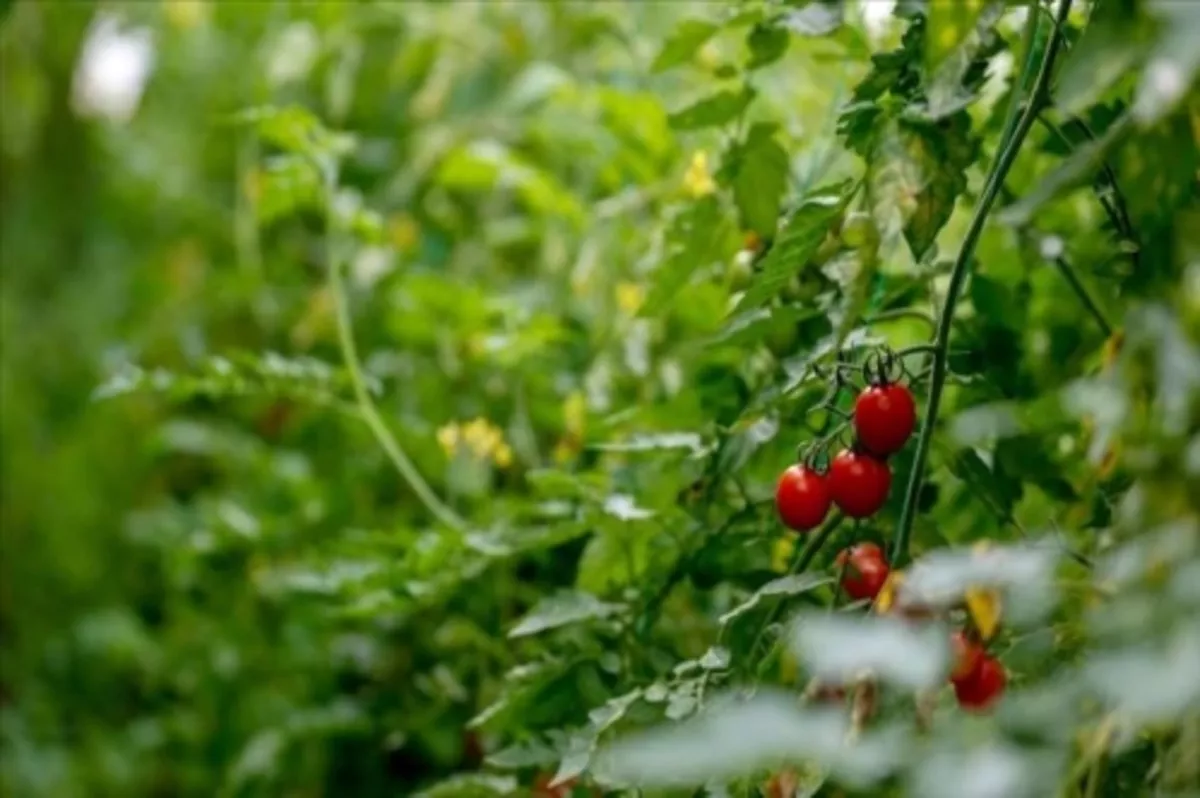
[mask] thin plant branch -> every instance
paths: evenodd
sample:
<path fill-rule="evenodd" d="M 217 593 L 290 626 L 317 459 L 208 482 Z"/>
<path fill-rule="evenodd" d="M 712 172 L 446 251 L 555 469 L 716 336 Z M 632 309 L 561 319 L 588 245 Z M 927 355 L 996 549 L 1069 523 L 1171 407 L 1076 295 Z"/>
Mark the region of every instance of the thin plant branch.
<path fill-rule="evenodd" d="M 918 508 L 920 492 L 932 436 L 935 428 L 946 377 L 950 336 L 956 304 L 970 269 L 976 247 L 993 205 L 1045 98 L 1061 42 L 1059 30 L 1055 28 L 1051 35 L 1023 111 L 1012 129 L 1005 131 L 1000 150 L 989 172 L 979 203 L 975 209 L 954 264 L 935 335 L 931 380 L 924 419 L 918 440 L 891 556 L 892 567 L 901 567 L 906 563 L 911 532 Z M 1060 26 L 1071 9 L 1071 0 L 1062 0 L 1057 13 Z"/>

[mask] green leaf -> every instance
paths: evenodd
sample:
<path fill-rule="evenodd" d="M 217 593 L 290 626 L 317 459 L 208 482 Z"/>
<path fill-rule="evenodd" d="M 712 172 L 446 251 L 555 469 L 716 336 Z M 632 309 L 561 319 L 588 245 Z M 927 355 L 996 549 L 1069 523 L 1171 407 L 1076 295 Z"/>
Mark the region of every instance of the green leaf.
<path fill-rule="evenodd" d="M 850 196 L 850 183 L 843 183 L 830 187 L 820 188 L 807 195 L 798 207 L 789 217 L 762 263 L 760 270 L 738 304 L 735 313 L 742 313 L 761 306 L 778 294 L 785 284 L 806 265 L 818 248 L 836 219 L 843 213 Z"/>
<path fill-rule="evenodd" d="M 668 115 L 669 123 L 672 128 L 678 130 L 693 130 L 724 125 L 733 121 L 745 110 L 756 95 L 756 91 L 748 86 L 738 92 L 723 90 L 708 96 L 679 111 Z"/>
<path fill-rule="evenodd" d="M 784 28 L 766 24 L 759 24 L 752 29 L 747 38 L 747 45 L 750 51 L 750 57 L 745 68 L 752 70 L 766 66 L 779 60 L 786 52 L 791 39 L 788 30 Z"/>
<path fill-rule="evenodd" d="M 690 61 L 698 50 L 719 30 L 718 26 L 702 20 L 688 19 L 678 25 L 664 44 L 653 62 L 651 69 L 654 73 L 662 72 Z"/>
<path fill-rule="evenodd" d="M 903 226 L 903 233 L 915 260 L 920 261 L 933 244 L 938 233 L 951 216 L 957 198 L 967 186 L 966 172 L 977 154 L 978 142 L 970 133 L 970 119 L 964 111 L 934 125 L 916 124 L 897 119 L 880 136 L 871 156 L 868 168 L 869 191 L 877 216 L 891 212 L 899 213 Z"/>
<path fill-rule="evenodd" d="M 1079 40 L 1066 55 L 1057 79 L 1055 98 L 1057 107 L 1068 114 L 1078 114 L 1094 103 L 1110 88 L 1123 78 L 1143 60 L 1149 44 L 1150 30 L 1145 17 L 1132 3 L 1110 1 L 1097 4 L 1092 17 Z"/>
<path fill-rule="evenodd" d="M 721 616 L 717 621 L 722 625 L 726 625 L 758 606 L 763 599 L 771 597 L 797 595 L 831 583 L 833 578 L 824 573 L 801 573 L 778 578 L 762 586 L 746 600 Z"/>
<path fill-rule="evenodd" d="M 1184 98 L 1194 81 L 1200 62 L 1200 3 L 1176 0 L 1148 0 L 1148 11 L 1158 22 L 1157 33 L 1141 76 L 1132 110 L 1133 116 L 1144 126 L 1152 124 L 1173 110 Z"/>
<path fill-rule="evenodd" d="M 740 210 L 745 225 L 767 240 L 773 239 L 777 227 L 782 197 L 788 178 L 789 162 L 786 151 L 773 137 L 775 126 L 758 122 L 748 132 L 746 143 L 735 150 L 733 186 L 735 200 Z"/>
<path fill-rule="evenodd" d="M 538 602 L 532 610 L 520 620 L 508 634 L 508 638 L 520 638 L 584 621 L 606 618 L 623 610 L 622 605 L 604 602 L 589 593 L 578 591 L 561 591 Z"/>
<path fill-rule="evenodd" d="M 960 47 L 974 30 L 981 14 L 988 5 L 987 0 L 956 0 L 956 2 L 929 2 L 926 23 L 925 46 L 925 67 L 928 73 L 933 73 L 946 57 Z"/>

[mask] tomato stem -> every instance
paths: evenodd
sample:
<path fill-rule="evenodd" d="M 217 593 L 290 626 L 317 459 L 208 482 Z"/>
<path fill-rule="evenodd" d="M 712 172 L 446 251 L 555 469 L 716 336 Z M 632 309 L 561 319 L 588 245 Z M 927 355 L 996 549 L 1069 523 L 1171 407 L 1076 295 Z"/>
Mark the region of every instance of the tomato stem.
<path fill-rule="evenodd" d="M 463 530 L 467 524 L 449 507 L 443 503 L 423 478 L 383 419 L 368 391 L 354 338 L 350 311 L 340 264 L 334 248 L 335 224 L 333 206 L 336 178 L 334 169 L 327 165 L 322 169 L 324 173 L 325 235 L 324 248 L 329 290 L 335 309 L 338 337 L 343 363 L 348 373 L 358 407 L 360 417 L 366 424 L 402 478 L 421 502 L 438 521 L 456 530 Z"/>
<path fill-rule="evenodd" d="M 991 209 L 1031 127 L 1036 119 L 1047 90 L 1061 42 L 1061 30 L 1072 5 L 1072 0 L 1062 0 L 1058 9 L 1055 28 L 1051 32 L 1035 80 L 1025 101 L 1025 107 L 1014 125 L 1005 131 L 1000 150 L 988 174 L 980 200 L 974 211 L 953 267 L 939 319 L 933 346 L 931 381 L 924 419 L 921 428 L 891 556 L 892 567 L 901 567 L 907 562 L 909 542 L 916 513 L 926 463 L 947 373 L 947 356 L 955 308 L 964 283 L 968 275 L 975 250 Z M 1025 82 L 1025 76 L 1032 67 L 1028 59 L 1017 87 Z M 1036 21 L 1037 14 L 1035 7 L 1029 12 Z M 1019 93 L 1014 93 L 1014 102 L 1019 102 Z"/>

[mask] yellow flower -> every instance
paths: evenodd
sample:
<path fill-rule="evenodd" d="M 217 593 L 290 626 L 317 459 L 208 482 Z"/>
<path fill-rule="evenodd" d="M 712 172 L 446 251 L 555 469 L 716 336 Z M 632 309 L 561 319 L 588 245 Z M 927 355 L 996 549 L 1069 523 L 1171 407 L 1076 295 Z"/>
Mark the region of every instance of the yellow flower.
<path fill-rule="evenodd" d="M 692 198 L 699 198 L 715 192 L 716 186 L 708 167 L 707 154 L 701 150 L 694 153 L 690 164 L 683 178 L 684 188 Z"/>
<path fill-rule="evenodd" d="M 624 314 L 629 315 L 635 314 L 642 304 L 644 297 L 644 292 L 641 286 L 631 282 L 623 281 L 618 283 L 615 290 L 617 305 Z"/>
<path fill-rule="evenodd" d="M 512 449 L 504 440 L 502 431 L 486 419 L 478 417 L 462 425 L 451 423 L 438 430 L 437 440 L 448 456 L 453 456 L 462 445 L 477 460 L 489 460 L 502 469 L 512 464 L 514 457 Z"/>
<path fill-rule="evenodd" d="M 438 429 L 436 436 L 440 446 L 448 457 L 453 455 L 457 447 L 460 435 L 458 425 L 453 422 Z"/>

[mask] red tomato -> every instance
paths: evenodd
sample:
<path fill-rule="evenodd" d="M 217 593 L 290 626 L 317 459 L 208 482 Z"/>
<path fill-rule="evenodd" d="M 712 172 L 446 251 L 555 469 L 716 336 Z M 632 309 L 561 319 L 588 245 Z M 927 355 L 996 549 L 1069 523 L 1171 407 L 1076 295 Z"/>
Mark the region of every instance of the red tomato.
<path fill-rule="evenodd" d="M 863 518 L 873 515 L 882 507 L 887 498 L 891 482 L 891 472 L 886 463 L 868 454 L 847 449 L 842 451 L 833 459 L 828 477 L 829 492 L 833 501 L 849 518 Z"/>
<path fill-rule="evenodd" d="M 916 426 L 916 411 L 914 399 L 906 386 L 896 383 L 883 385 L 869 386 L 859 395 L 855 403 L 853 418 L 856 434 L 863 447 L 882 458 L 902 449 Z"/>
<path fill-rule="evenodd" d="M 812 529 L 820 525 L 828 513 L 831 503 L 830 493 L 826 477 L 800 464 L 795 464 L 786 469 L 778 480 L 776 494 L 776 506 L 780 518 L 785 525 L 794 530 L 803 531 Z"/>
<path fill-rule="evenodd" d="M 956 697 L 960 706 L 968 711 L 981 712 L 990 709 L 1003 693 L 1007 682 L 1007 677 L 1003 667 L 997 659 L 983 655 L 973 673 L 967 677 L 953 683 Z"/>
<path fill-rule="evenodd" d="M 555 786 L 550 786 L 553 780 L 553 775 L 549 773 L 542 773 L 535 780 L 533 787 L 533 795 L 537 798 L 566 798 L 571 795 L 577 782 L 576 778 L 569 779 Z"/>
<path fill-rule="evenodd" d="M 984 649 L 975 641 L 971 639 L 962 631 L 956 631 L 951 638 L 952 671 L 949 678 L 953 682 L 958 682 L 969 678 L 975 674 L 985 657 Z"/>
<path fill-rule="evenodd" d="M 890 570 L 883 553 L 879 546 L 873 543 L 862 543 L 840 552 L 836 560 L 837 564 L 844 567 L 841 583 L 842 589 L 853 599 L 874 599 L 878 594 L 887 580 Z"/>

